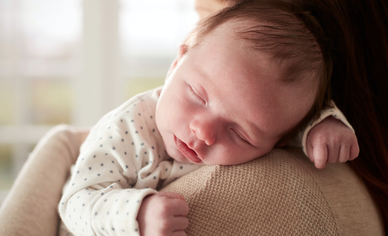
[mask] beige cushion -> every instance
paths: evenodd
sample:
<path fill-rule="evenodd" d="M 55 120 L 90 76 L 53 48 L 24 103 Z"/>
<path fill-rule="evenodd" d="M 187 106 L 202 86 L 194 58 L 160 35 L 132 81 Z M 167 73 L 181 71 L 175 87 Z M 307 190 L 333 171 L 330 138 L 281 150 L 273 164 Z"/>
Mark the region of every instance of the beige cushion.
<path fill-rule="evenodd" d="M 63 186 L 69 174 L 71 165 L 73 165 L 78 155 L 81 141 L 87 132 L 75 129 L 69 126 L 64 125 L 55 127 L 42 138 L 29 157 L 15 181 L 13 186 L 4 202 L 2 204 L 0 210 L 0 236 L 7 236 L 26 235 L 33 236 L 52 236 L 56 235 L 59 219 L 57 208 L 61 195 Z"/>
<path fill-rule="evenodd" d="M 317 170 L 300 149 L 274 149 L 272 152 L 263 157 L 248 163 L 236 166 L 206 166 L 193 173 L 182 178 L 166 187 L 163 191 L 171 191 L 183 194 L 190 207 L 189 220 L 189 228 L 185 231 L 190 235 L 288 235 L 384 235 L 380 216 L 364 185 L 347 164 L 329 164 L 324 170 Z"/>

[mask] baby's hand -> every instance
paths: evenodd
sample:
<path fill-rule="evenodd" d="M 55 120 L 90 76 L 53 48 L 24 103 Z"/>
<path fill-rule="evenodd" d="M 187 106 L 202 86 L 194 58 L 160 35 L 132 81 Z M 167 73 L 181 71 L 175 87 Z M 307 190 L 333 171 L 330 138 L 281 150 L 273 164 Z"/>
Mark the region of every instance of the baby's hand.
<path fill-rule="evenodd" d="M 321 169 L 325 167 L 326 163 L 345 162 L 349 160 L 354 160 L 358 156 L 359 152 L 359 148 L 356 136 L 354 132 L 339 120 L 331 116 L 326 118 L 321 122 L 310 130 L 307 139 L 307 154 L 311 161 L 315 164 L 316 168 Z"/>
<path fill-rule="evenodd" d="M 155 236 L 164 235 L 181 236 L 185 236 L 186 234 L 184 230 L 188 227 L 188 221 L 186 217 L 188 213 L 189 209 L 187 204 L 183 196 L 177 193 L 169 192 L 162 192 L 145 198 L 142 203 L 137 217 L 137 220 L 139 224 L 140 232 L 141 236 Z"/>

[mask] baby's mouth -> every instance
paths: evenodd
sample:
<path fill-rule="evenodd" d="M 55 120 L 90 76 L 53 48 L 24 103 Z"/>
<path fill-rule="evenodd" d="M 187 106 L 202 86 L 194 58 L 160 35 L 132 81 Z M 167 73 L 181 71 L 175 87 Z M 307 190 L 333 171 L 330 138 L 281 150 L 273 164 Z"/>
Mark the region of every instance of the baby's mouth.
<path fill-rule="evenodd" d="M 179 139 L 175 136 L 174 135 L 174 140 L 180 152 L 190 161 L 194 163 L 202 163 L 202 161 L 198 156 L 196 152 L 192 149 L 188 147 L 188 145 Z"/>

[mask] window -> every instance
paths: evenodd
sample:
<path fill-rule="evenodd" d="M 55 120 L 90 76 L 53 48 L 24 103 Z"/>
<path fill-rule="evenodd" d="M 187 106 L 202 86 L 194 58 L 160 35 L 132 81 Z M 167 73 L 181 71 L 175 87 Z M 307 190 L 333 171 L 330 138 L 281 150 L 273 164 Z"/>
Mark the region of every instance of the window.
<path fill-rule="evenodd" d="M 163 84 L 165 76 L 170 65 L 177 55 L 179 44 L 183 42 L 186 36 L 194 27 L 198 17 L 194 9 L 194 1 L 170 0 L 155 1 L 147 0 L 131 0 L 121 2 L 120 28 L 121 36 L 120 38 L 123 52 L 123 74 L 126 79 L 127 84 L 125 86 L 126 90 L 125 94 L 126 98 L 133 96 L 140 90 L 148 89 Z M 143 24 L 133 24 L 140 21 Z"/>
<path fill-rule="evenodd" d="M 162 84 L 167 71 L 177 52 L 179 44 L 194 26 L 197 20 L 197 16 L 194 10 L 194 0 L 111 0 L 107 1 L 87 0 L 1 0 L 0 6 L 0 203 L 32 149 L 44 134 L 55 125 L 65 123 L 75 126 L 92 126 L 104 114 L 135 94 Z"/>
<path fill-rule="evenodd" d="M 35 1 L 19 0 L 1 0 L 0 5 L 0 167 L 0 199 L 11 186 L 14 179 L 31 151 L 40 138 L 54 125 L 62 123 L 71 123 L 71 111 L 74 105 L 73 89 L 71 82 L 77 75 L 80 68 L 79 45 L 82 30 L 82 10 L 80 0 L 55 1 L 39 0 Z"/>

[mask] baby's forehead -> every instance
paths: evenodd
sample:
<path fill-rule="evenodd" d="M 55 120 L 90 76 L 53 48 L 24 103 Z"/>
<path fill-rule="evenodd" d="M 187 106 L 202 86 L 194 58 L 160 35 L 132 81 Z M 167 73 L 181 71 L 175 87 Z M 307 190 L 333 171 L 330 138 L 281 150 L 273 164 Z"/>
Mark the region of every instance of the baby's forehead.
<path fill-rule="evenodd" d="M 271 54 L 255 48 L 252 45 L 248 40 L 240 37 L 239 32 L 250 27 L 254 23 L 247 21 L 228 21 L 216 28 L 205 37 L 197 47 L 202 49 L 198 55 L 200 57 L 212 57 L 214 53 L 221 53 L 221 50 L 232 52 L 235 51 L 239 51 L 240 57 L 230 57 L 229 60 L 235 61 L 234 65 L 240 65 L 236 67 L 228 65 L 229 61 L 218 58 L 213 59 L 220 62 L 218 66 L 225 66 L 230 73 L 234 73 L 231 71 L 238 71 L 242 68 L 246 71 L 250 71 L 254 80 L 259 79 L 269 79 L 274 82 L 278 87 L 288 87 L 294 91 L 293 88 L 298 92 L 300 96 L 308 96 L 315 93 L 318 85 L 316 77 L 316 73 L 309 71 L 305 72 L 305 71 L 296 72 L 291 75 L 297 77 L 297 79 L 287 80 L 288 78 L 289 68 L 293 68 L 293 60 L 278 60 Z M 218 51 L 214 50 L 214 46 L 218 48 Z M 238 60 L 244 63 L 237 63 Z M 218 69 L 213 66 L 214 70 Z M 223 79 L 227 79 L 226 75 Z M 228 43 L 224 44 L 226 40 Z M 195 53 L 196 49 L 192 51 Z"/>

